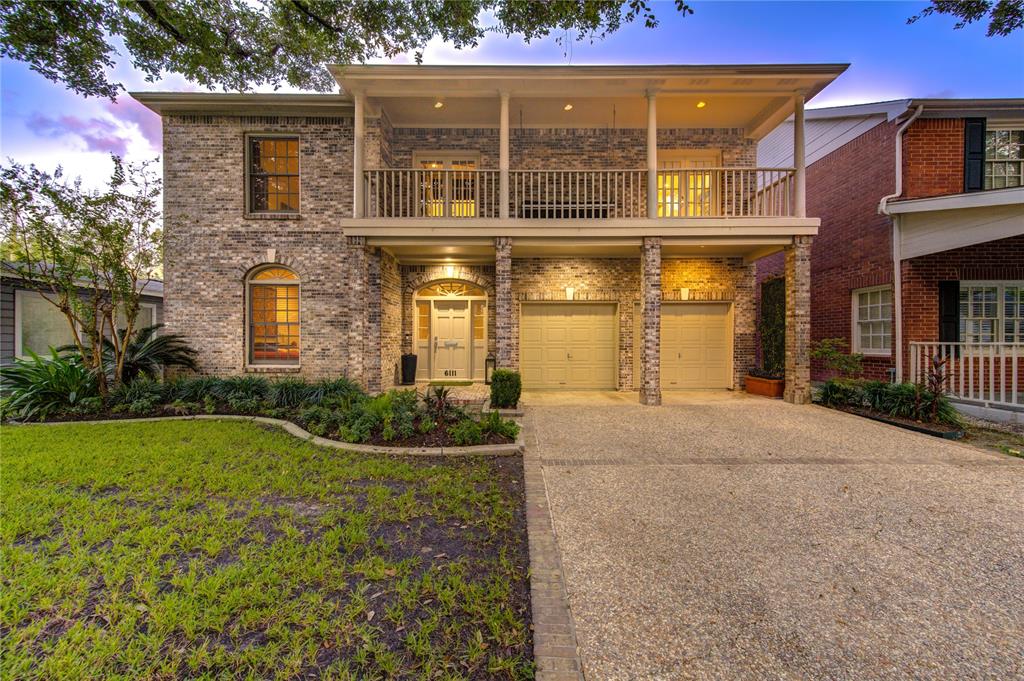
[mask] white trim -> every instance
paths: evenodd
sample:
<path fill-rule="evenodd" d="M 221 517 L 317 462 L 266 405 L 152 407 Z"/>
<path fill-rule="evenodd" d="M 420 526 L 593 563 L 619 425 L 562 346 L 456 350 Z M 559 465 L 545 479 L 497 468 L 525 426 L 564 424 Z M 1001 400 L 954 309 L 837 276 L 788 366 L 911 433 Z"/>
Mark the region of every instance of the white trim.
<path fill-rule="evenodd" d="M 861 354 L 868 357 L 892 357 L 892 348 L 894 329 L 894 316 L 893 312 L 895 308 L 894 293 L 894 287 L 890 284 L 885 284 L 851 290 L 851 352 Z M 890 316 L 888 320 L 883 319 L 873 320 L 859 320 L 859 296 L 876 291 L 890 291 Z M 887 321 L 890 323 L 889 346 L 885 349 L 870 348 L 866 349 L 861 347 L 861 336 L 859 326 L 863 322 L 883 322 Z"/>
<path fill-rule="evenodd" d="M 1013 187 L 926 198 L 890 202 L 887 206 L 887 212 L 891 214 L 900 214 L 932 211 L 1020 204 L 1024 203 L 1024 187 Z"/>
<path fill-rule="evenodd" d="M 959 292 L 962 293 L 965 287 L 983 287 L 996 288 L 996 317 L 992 318 L 994 322 L 994 341 L 990 342 L 980 341 L 969 341 L 962 338 L 966 333 L 962 330 L 958 330 L 961 344 L 974 344 L 989 345 L 993 343 L 1015 343 L 1015 340 L 1007 341 L 1004 336 L 1005 330 L 1005 288 L 1009 286 L 1024 290 L 1024 280 L 998 279 L 996 280 L 959 280 Z M 958 326 L 962 326 L 965 319 L 958 310 Z M 971 319 L 986 319 L 975 317 L 967 317 Z M 968 305 L 972 302 L 968 299 Z"/>

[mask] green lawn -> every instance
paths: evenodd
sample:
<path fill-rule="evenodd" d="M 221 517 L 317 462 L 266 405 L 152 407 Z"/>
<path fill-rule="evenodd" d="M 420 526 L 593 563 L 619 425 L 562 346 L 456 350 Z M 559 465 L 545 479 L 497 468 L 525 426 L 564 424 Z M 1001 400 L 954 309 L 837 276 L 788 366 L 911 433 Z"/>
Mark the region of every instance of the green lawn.
<path fill-rule="evenodd" d="M 0 538 L 3 553 L 0 616 L 2 678 L 308 678 L 357 679 L 418 678 L 531 678 L 533 674 L 521 464 L 518 458 L 430 461 L 359 456 L 306 444 L 278 430 L 240 422 L 168 421 L 96 425 L 6 426 L 2 428 Z"/>

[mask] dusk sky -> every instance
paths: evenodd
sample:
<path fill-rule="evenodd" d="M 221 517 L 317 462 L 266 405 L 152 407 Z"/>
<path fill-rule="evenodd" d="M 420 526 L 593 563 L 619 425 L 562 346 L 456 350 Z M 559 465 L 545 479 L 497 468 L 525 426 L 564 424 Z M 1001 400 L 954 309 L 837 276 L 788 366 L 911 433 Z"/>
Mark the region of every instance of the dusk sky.
<path fill-rule="evenodd" d="M 677 64 L 805 62 L 850 62 L 850 69 L 809 104 L 815 107 L 910 97 L 1024 97 L 1024 31 L 1004 38 L 987 38 L 983 23 L 955 31 L 952 17 L 933 16 L 908 26 L 905 21 L 927 2 L 695 2 L 693 16 L 678 16 L 672 2 L 655 2 L 661 25 L 653 30 L 635 24 L 604 40 L 558 45 L 553 38 L 527 45 L 519 37 L 488 36 L 477 49 L 457 51 L 437 40 L 425 51 L 425 63 L 544 64 L 672 63 Z M 160 155 L 160 120 L 125 94 L 115 102 L 76 95 L 34 73 L 21 63 L 5 60 L 0 65 L 0 155 L 51 170 L 60 163 L 71 175 L 82 175 L 89 184 L 101 183 L 109 172 L 111 151 L 139 161 Z M 199 90 L 177 75 L 149 84 L 123 58 L 113 75 L 130 90 Z"/>

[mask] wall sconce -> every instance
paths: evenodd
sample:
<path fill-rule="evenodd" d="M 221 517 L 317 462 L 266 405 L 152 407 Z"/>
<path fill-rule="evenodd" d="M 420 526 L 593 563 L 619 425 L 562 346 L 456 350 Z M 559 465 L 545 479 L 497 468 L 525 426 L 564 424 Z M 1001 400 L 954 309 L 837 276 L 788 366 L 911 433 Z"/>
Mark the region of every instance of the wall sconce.
<path fill-rule="evenodd" d="M 490 385 L 492 382 L 492 376 L 493 372 L 496 367 L 496 356 L 491 352 L 485 359 L 485 384 Z"/>
<path fill-rule="evenodd" d="M 680 300 L 685 301 L 690 300 L 690 288 L 680 288 L 679 290 Z"/>
<path fill-rule="evenodd" d="M 574 287 L 565 287 L 566 300 L 574 300 L 575 291 Z"/>

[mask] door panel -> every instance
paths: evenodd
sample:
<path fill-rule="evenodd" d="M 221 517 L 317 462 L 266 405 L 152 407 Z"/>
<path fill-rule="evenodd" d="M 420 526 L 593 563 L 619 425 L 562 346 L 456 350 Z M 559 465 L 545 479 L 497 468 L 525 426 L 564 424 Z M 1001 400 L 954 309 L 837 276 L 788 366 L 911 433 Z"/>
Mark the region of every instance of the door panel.
<path fill-rule="evenodd" d="M 453 301 L 444 301 L 438 300 L 433 303 L 434 352 L 433 375 L 434 379 L 467 379 L 469 371 L 470 327 L 469 300 Z"/>
<path fill-rule="evenodd" d="M 730 305 L 721 303 L 662 304 L 661 354 L 661 382 L 664 389 L 731 388 L 731 352 Z"/>
<path fill-rule="evenodd" d="M 536 304 L 522 305 L 520 337 L 520 366 L 523 376 L 524 387 L 531 389 L 615 389 L 617 359 L 615 306 L 610 304 L 575 303 Z"/>

